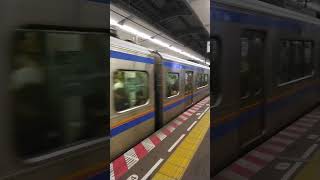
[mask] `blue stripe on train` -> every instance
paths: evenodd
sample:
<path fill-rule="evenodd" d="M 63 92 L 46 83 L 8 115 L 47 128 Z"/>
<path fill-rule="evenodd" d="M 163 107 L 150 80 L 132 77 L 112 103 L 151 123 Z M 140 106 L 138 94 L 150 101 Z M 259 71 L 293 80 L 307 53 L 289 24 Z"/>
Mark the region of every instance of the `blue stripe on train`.
<path fill-rule="evenodd" d="M 154 59 L 151 58 L 134 55 L 122 52 L 110 50 L 110 56 L 111 58 L 115 58 L 125 60 L 137 62 L 140 62 L 149 64 L 153 64 L 155 63 Z M 189 65 L 187 65 L 175 62 L 169 60 L 165 60 L 163 63 L 165 67 L 172 69 L 180 69 L 197 70 L 204 70 L 204 68 L 197 67 Z"/>
<path fill-rule="evenodd" d="M 87 178 L 87 180 L 106 180 L 110 178 L 110 176 L 109 171 L 104 171 L 100 173 L 98 173 L 98 174 L 91 177 Z"/>
<path fill-rule="evenodd" d="M 219 139 L 229 133 L 240 128 L 240 126 L 246 122 L 251 118 L 255 117 L 259 114 L 258 112 L 264 110 L 262 109 L 264 105 L 263 104 L 242 113 L 238 116 L 233 119 L 229 122 L 224 123 L 216 127 L 214 125 L 211 129 L 211 136 L 213 137 L 213 141 Z M 313 86 L 311 86 L 303 89 L 290 96 L 282 98 L 278 100 L 272 102 L 265 105 L 266 111 L 267 113 L 271 113 L 277 111 L 286 106 L 291 104 L 298 98 L 302 96 L 307 93 L 311 93 L 313 91 L 317 91 L 318 89 L 317 87 Z"/>
<path fill-rule="evenodd" d="M 170 69 L 182 69 L 200 71 L 205 69 L 203 68 L 194 66 L 188 65 L 183 64 L 171 61 L 166 59 L 163 63 L 164 66 Z"/>
<path fill-rule="evenodd" d="M 93 2 L 106 4 L 110 4 L 110 1 L 112 0 L 87 0 Z"/>
<path fill-rule="evenodd" d="M 234 11 L 221 8 L 213 7 L 211 7 L 211 11 L 212 23 L 219 22 L 228 22 L 244 24 L 272 28 L 283 28 L 292 31 L 299 32 L 301 31 L 303 27 L 307 27 L 311 30 L 316 30 L 320 28 L 316 26 L 316 25 L 299 21 L 293 19 L 277 17 L 272 17 L 272 16 L 252 14 Z"/>
<path fill-rule="evenodd" d="M 154 117 L 155 113 L 156 112 L 151 112 L 134 120 L 124 124 L 112 129 L 111 132 L 111 137 L 115 136 L 121 133 L 122 132 L 126 131 L 126 130 L 131 128 L 137 125 Z"/>
<path fill-rule="evenodd" d="M 131 61 L 140 62 L 148 64 L 154 64 L 154 60 L 151 58 L 144 57 L 130 54 L 125 53 L 117 51 L 115 51 L 111 50 L 110 53 L 110 57 L 113 58 L 121 59 Z"/>

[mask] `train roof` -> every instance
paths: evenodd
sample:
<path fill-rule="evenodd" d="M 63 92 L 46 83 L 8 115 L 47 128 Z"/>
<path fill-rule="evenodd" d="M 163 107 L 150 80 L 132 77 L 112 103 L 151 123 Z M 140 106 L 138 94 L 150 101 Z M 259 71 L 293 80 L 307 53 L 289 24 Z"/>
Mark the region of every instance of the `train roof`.
<path fill-rule="evenodd" d="M 142 54 L 146 56 L 149 55 L 151 50 L 142 46 L 134 44 L 135 43 L 128 42 L 124 40 L 110 36 L 110 49 L 120 49 L 133 52 L 140 54 Z"/>
<path fill-rule="evenodd" d="M 320 20 L 314 17 L 309 16 L 295 11 L 283 8 L 264 2 L 260 1 L 244 0 L 238 1 L 240 0 L 213 0 L 214 2 L 212 3 L 218 3 L 230 6 L 246 9 L 250 10 L 264 13 L 269 14 L 280 17 L 287 18 L 304 22 L 317 25 L 320 25 Z"/>
<path fill-rule="evenodd" d="M 183 59 L 173 56 L 163 53 L 158 53 L 164 58 L 162 59 L 178 62 L 184 64 L 185 64 L 198 67 L 206 69 L 211 69 L 207 66 L 206 66 L 199 64 Z"/>
<path fill-rule="evenodd" d="M 146 56 L 150 55 L 153 50 L 136 44 L 119 39 L 114 37 L 110 37 L 110 42 L 111 50 L 114 49 L 121 49 L 130 52 L 130 51 L 132 52 Z M 211 69 L 207 66 L 206 66 L 192 62 L 187 60 L 170 55 L 163 53 L 159 52 L 163 59 L 172 61 L 184 64 L 198 67 L 206 69 Z"/>

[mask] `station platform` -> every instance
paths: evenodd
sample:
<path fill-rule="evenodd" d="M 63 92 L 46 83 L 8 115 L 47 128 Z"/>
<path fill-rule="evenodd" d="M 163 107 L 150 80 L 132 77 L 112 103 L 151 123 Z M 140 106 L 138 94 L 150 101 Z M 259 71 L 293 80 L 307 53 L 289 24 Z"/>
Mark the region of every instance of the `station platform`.
<path fill-rule="evenodd" d="M 210 179 L 210 133 L 209 129 L 210 125 L 210 98 L 207 97 L 196 104 L 183 113 L 164 127 L 153 134 L 113 161 L 110 165 L 110 180 L 118 180 L 122 179 L 127 180 L 147 180 L 151 179 L 158 180 L 177 180 L 181 179 L 185 180 L 204 179 Z"/>
<path fill-rule="evenodd" d="M 320 180 L 320 111 L 320 107 L 317 107 L 311 112 L 305 115 L 253 150 L 234 162 L 229 166 L 216 175 L 213 179 L 216 180 L 245 180 L 249 179 L 256 180 L 304 180 Z"/>

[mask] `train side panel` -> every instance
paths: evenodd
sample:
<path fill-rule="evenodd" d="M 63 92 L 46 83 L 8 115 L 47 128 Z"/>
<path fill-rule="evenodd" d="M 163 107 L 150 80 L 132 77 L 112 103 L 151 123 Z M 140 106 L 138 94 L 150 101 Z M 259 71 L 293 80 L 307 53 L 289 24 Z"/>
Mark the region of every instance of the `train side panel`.
<path fill-rule="evenodd" d="M 167 60 L 163 60 L 163 75 L 164 85 L 162 90 L 163 92 L 163 104 L 164 102 L 163 111 L 163 124 L 167 124 L 169 122 L 175 117 L 182 113 L 185 108 L 183 103 L 185 98 L 184 93 L 184 77 L 183 70 L 179 64 L 172 61 Z M 169 81 L 177 81 L 174 83 Z"/>
<path fill-rule="evenodd" d="M 213 35 L 221 39 L 222 48 L 221 63 L 221 92 L 222 102 L 212 109 L 213 118 L 212 144 L 213 155 L 212 158 L 214 173 L 216 173 L 231 162 L 240 155 L 258 144 L 262 139 L 270 136 L 293 121 L 298 117 L 318 103 L 318 98 L 317 87 L 319 83 L 317 79 L 317 70 L 312 74 L 299 77 L 290 81 L 280 83 L 279 78 L 281 74 L 280 65 L 281 44 L 285 40 L 289 40 L 293 46 L 300 47 L 310 41 L 318 42 L 319 37 L 311 36 L 316 28 L 303 22 L 298 23 L 292 20 L 255 12 L 251 10 L 242 9 L 226 5 L 218 4 L 212 11 L 214 15 L 211 25 L 215 26 Z M 242 83 L 239 77 L 239 73 L 244 66 L 241 61 L 241 56 L 246 53 L 246 45 L 245 40 L 241 39 L 244 32 L 247 31 L 264 34 L 264 56 L 262 60 L 263 68 L 263 93 L 264 97 L 261 102 L 248 104 L 243 106 L 240 92 Z M 242 146 L 241 137 L 245 132 L 243 129 L 246 122 L 258 114 L 260 111 L 263 115 L 262 123 L 263 128 L 260 134 L 251 142 L 245 147 Z M 315 54 L 317 45 L 315 44 L 313 51 L 313 65 L 315 68 L 318 63 L 317 54 Z M 300 57 L 299 63 L 305 61 L 305 57 Z M 225 149 L 234 149 L 226 153 Z M 258 23 L 264 21 L 265 25 Z M 226 19 L 222 17 L 231 17 Z M 303 51 L 306 49 L 299 49 Z"/>
<path fill-rule="evenodd" d="M 108 142 L 104 132 L 103 136 L 79 138 L 83 141 L 70 144 L 71 140 L 83 126 L 83 122 L 90 119 L 94 119 L 93 111 L 100 111 L 100 104 L 93 105 L 87 96 L 98 96 L 103 102 L 106 98 L 100 91 L 106 91 L 105 83 L 100 86 L 98 82 L 106 82 L 107 78 L 105 73 L 98 72 L 94 73 L 87 71 L 83 74 L 84 79 L 74 79 L 79 86 L 85 87 L 88 92 L 76 92 L 73 97 L 62 91 L 54 93 L 61 93 L 65 100 L 59 99 L 61 107 L 75 105 L 74 111 L 63 112 L 60 108 L 58 113 L 52 113 L 53 125 L 57 125 L 61 120 L 59 132 L 49 131 L 45 134 L 48 127 L 40 122 L 31 121 L 23 128 L 17 127 L 26 123 L 23 118 L 17 118 L 13 112 L 18 109 L 7 104 L 14 104 L 13 97 L 17 95 L 12 92 L 12 75 L 18 72 L 14 66 L 16 55 L 23 52 L 14 48 L 21 42 L 19 38 L 25 36 L 28 42 L 34 40 L 34 44 L 41 41 L 45 46 L 40 47 L 41 51 L 33 51 L 41 57 L 41 68 L 46 69 L 47 76 L 51 76 L 54 71 L 58 71 L 64 68 L 68 69 L 66 64 L 61 63 L 70 55 L 72 50 L 85 54 L 80 61 L 90 64 L 94 68 L 101 70 L 106 66 L 104 61 L 106 57 L 105 51 L 108 47 L 108 41 L 100 42 L 95 40 L 96 36 L 107 37 L 106 31 L 100 31 L 105 28 L 105 15 L 108 4 L 88 1 L 80 1 L 74 0 L 66 2 L 62 0 L 51 2 L 36 0 L 27 1 L 11 0 L 1 2 L 2 21 L 1 28 L 1 56 L 1 86 L 11 88 L 3 88 L 0 93 L 6 108 L 2 108 L 0 114 L 4 118 L 1 123 L 1 143 L 2 151 L 0 156 L 6 164 L 1 164 L 0 179 L 4 177 L 14 179 L 37 179 L 69 177 L 75 174 L 81 174 L 82 178 L 88 175 L 83 172 L 94 166 L 94 170 L 89 175 L 104 173 L 107 160 L 105 153 Z M 41 143 L 36 144 L 40 138 L 36 137 L 56 139 L 52 141 L 45 141 L 51 146 L 58 141 L 55 147 L 41 153 L 27 154 L 21 146 L 28 147 L 16 139 L 24 139 L 22 134 L 29 131 L 25 139 L 30 138 L 34 133 L 34 140 L 24 142 L 34 148 L 36 152 Z M 88 134 L 95 134 L 89 129 L 94 127 L 95 123 L 104 125 L 96 129 L 97 134 L 101 132 L 101 128 L 106 129 L 105 122 L 99 118 L 106 119 L 107 111 L 97 113 L 97 117 L 91 127 L 87 127 L 82 131 L 88 131 Z M 61 77 L 69 72 L 65 71 L 54 77 L 55 83 L 59 82 L 64 89 L 71 82 L 63 81 L 71 77 Z M 89 55 L 90 47 L 86 47 L 81 43 L 88 40 L 90 44 L 96 46 L 93 56 Z M 58 44 L 64 41 L 64 45 L 60 49 L 55 47 L 53 41 Z M 88 84 L 85 79 L 91 79 L 92 89 L 88 88 Z M 91 63 L 85 60 L 88 56 L 92 56 Z M 88 34 L 86 40 L 81 39 L 83 34 Z M 40 114 L 49 109 L 49 104 L 45 110 L 36 112 Z M 77 117 L 73 123 L 65 121 Z M 60 56 L 59 62 L 56 58 L 65 52 L 65 57 Z M 49 120 L 43 117 L 42 122 L 46 122 Z M 61 31 L 65 31 L 65 36 L 61 35 Z M 81 59 L 73 52 L 75 58 Z M 90 91 L 98 89 L 95 94 Z M 71 94 L 78 90 L 68 91 Z M 35 97 L 40 99 L 40 93 Z M 103 68 L 96 68 L 96 64 Z M 73 69 L 69 69 L 70 75 Z M 86 48 L 86 52 L 81 51 Z M 52 94 L 53 89 L 49 89 Z M 67 129 L 72 129 L 67 133 Z"/>
<path fill-rule="evenodd" d="M 110 89 L 111 87 L 110 96 L 110 108 L 111 116 L 110 114 L 111 140 L 111 149 L 110 154 L 112 159 L 121 154 L 128 149 L 150 135 L 155 129 L 154 94 L 154 59 L 148 51 L 144 50 L 135 50 L 131 46 L 136 46 L 130 43 L 125 43 L 121 48 L 116 45 L 111 48 Z M 123 84 L 118 84 L 119 79 Z M 126 48 L 130 48 L 130 50 L 125 50 Z M 126 93 L 122 92 L 124 89 Z M 121 40 L 115 40 L 119 42 Z M 120 88 L 117 86 L 123 86 Z"/>

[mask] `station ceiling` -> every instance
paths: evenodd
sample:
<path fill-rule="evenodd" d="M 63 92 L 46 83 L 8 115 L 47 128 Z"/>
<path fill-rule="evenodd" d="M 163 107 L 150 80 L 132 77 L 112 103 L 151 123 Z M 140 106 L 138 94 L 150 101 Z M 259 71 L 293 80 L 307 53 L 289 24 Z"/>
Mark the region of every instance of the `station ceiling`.
<path fill-rule="evenodd" d="M 123 8 L 154 26 L 161 31 L 164 32 L 174 39 L 180 43 L 207 58 L 206 47 L 207 49 L 207 42 L 209 38 L 209 33 L 208 29 L 204 26 L 204 21 L 209 21 L 204 18 L 200 19 L 198 15 L 195 12 L 191 5 L 199 9 L 199 4 L 191 4 L 202 0 L 116 0 L 111 2 L 117 6 Z"/>

